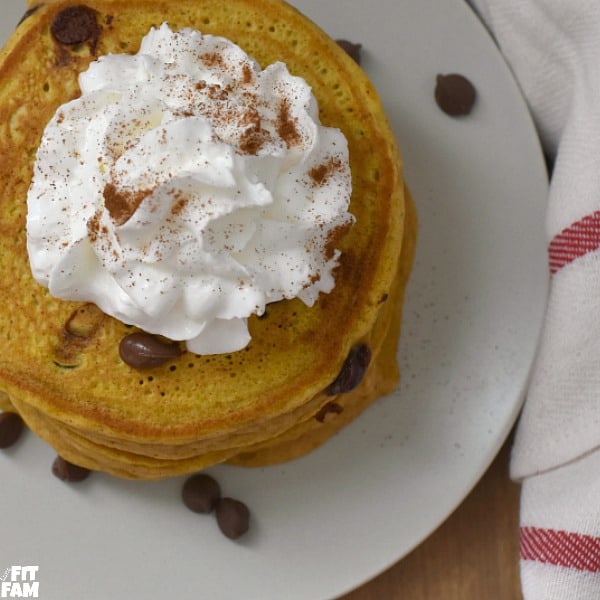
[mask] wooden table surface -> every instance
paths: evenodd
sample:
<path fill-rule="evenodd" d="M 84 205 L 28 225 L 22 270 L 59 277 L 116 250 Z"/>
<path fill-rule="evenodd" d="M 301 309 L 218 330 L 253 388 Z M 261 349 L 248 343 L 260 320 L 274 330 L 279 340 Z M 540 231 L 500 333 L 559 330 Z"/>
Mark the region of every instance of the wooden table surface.
<path fill-rule="evenodd" d="M 345 596 L 341 600 L 521 600 L 518 559 L 518 521 L 519 487 L 508 478 L 508 466 L 511 441 L 510 437 L 495 460 L 479 483 L 459 507 L 433 534 L 411 553 L 381 575 Z"/>

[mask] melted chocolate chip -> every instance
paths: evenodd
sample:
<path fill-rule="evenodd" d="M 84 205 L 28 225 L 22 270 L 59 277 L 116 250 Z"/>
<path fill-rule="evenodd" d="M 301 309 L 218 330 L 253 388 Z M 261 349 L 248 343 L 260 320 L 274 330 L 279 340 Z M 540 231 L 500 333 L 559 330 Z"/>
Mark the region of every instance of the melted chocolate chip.
<path fill-rule="evenodd" d="M 69 336 L 88 339 L 93 337 L 102 323 L 105 315 L 95 304 L 89 303 L 85 303 L 72 312 L 65 324 L 65 333 Z"/>
<path fill-rule="evenodd" d="M 350 41 L 343 39 L 339 39 L 335 41 L 357 64 L 361 64 L 361 53 L 362 45 L 359 43 L 354 43 Z"/>
<path fill-rule="evenodd" d="M 119 348 L 119 352 L 122 359 L 125 363 L 134 368 L 141 369 L 153 368 L 161 365 L 180 356 L 182 352 L 178 343 L 167 343 L 163 342 L 153 335 L 143 332 L 139 332 L 128 335 L 122 339 Z"/>
<path fill-rule="evenodd" d="M 365 344 L 359 344 L 351 350 L 338 376 L 326 390 L 327 395 L 335 395 L 350 392 L 361 383 L 371 359 L 371 352 L 369 347 Z"/>
<path fill-rule="evenodd" d="M 21 435 L 24 428 L 24 423 L 21 417 L 17 413 L 11 412 L 4 412 L 0 414 L 0 448 L 5 449 L 15 444 Z"/>
<path fill-rule="evenodd" d="M 81 44 L 88 42 L 95 44 L 100 32 L 100 28 L 97 21 L 95 12 L 89 7 L 82 5 L 68 7 L 62 10 L 56 15 L 51 25 L 51 32 L 53 36 L 59 43 L 70 46 Z"/>
<path fill-rule="evenodd" d="M 65 459 L 58 455 L 52 465 L 52 473 L 61 480 L 67 482 L 79 482 L 85 480 L 90 475 L 91 471 L 83 467 L 78 466 L 65 460 Z"/>
<path fill-rule="evenodd" d="M 436 79 L 435 96 L 436 103 L 442 111 L 451 116 L 462 116 L 470 113 L 474 105 L 476 98 L 476 90 L 472 83 L 463 75 L 454 73 L 446 75 L 438 75 Z"/>
<path fill-rule="evenodd" d="M 95 305 L 91 303 L 87 303 L 78 307 L 68 318 L 61 332 L 60 342 L 54 349 L 53 359 L 55 364 L 61 368 L 70 369 L 78 367 L 82 361 L 82 354 L 92 342 L 104 319 L 104 313 Z"/>
<path fill-rule="evenodd" d="M 216 509 L 216 516 L 218 525 L 223 534 L 230 539 L 237 539 L 247 532 L 249 528 L 250 513 L 248 507 L 243 503 L 232 498 L 224 497 L 218 503 Z"/>
<path fill-rule="evenodd" d="M 184 504 L 191 510 L 198 513 L 209 513 L 213 511 L 221 496 L 221 491 L 219 483 L 209 475 L 203 474 L 198 474 L 191 477 L 186 480 L 182 489 L 182 499 Z"/>
<path fill-rule="evenodd" d="M 335 402 L 327 402 L 318 412 L 315 416 L 316 420 L 322 423 L 324 422 L 327 415 L 330 414 L 341 414 L 343 411 L 343 407 Z"/>

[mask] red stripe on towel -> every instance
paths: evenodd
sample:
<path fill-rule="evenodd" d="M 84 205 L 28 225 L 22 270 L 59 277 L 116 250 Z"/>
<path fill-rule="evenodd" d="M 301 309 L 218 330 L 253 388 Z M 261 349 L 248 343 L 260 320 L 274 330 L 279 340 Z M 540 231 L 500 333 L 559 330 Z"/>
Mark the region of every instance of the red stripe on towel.
<path fill-rule="evenodd" d="M 586 535 L 559 530 L 530 527 L 521 527 L 520 532 L 520 554 L 521 560 L 529 560 L 589 572 L 600 572 L 600 538 Z"/>
<path fill-rule="evenodd" d="M 590 252 L 597 250 L 600 246 L 600 211 L 596 211 L 595 213 L 588 215 L 565 229 L 554 237 L 549 246 L 549 256 L 550 270 L 553 275 L 560 269 L 574 260 Z"/>

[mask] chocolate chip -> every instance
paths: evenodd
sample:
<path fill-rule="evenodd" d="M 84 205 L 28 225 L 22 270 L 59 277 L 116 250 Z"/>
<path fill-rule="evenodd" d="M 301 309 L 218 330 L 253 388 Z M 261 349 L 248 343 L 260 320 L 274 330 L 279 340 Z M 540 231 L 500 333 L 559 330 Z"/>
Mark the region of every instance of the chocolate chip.
<path fill-rule="evenodd" d="M 100 32 L 100 28 L 97 21 L 95 12 L 89 7 L 81 5 L 65 8 L 56 15 L 51 25 L 51 33 L 58 42 L 65 45 L 75 45 L 84 43 L 89 41 L 95 44 Z"/>
<path fill-rule="evenodd" d="M 326 390 L 327 395 L 335 395 L 350 392 L 359 385 L 364 376 L 371 359 L 371 352 L 369 347 L 365 344 L 359 344 L 351 350 L 338 376 Z"/>
<path fill-rule="evenodd" d="M 216 516 L 218 525 L 223 534 L 230 539 L 237 539 L 247 532 L 249 528 L 250 513 L 248 507 L 243 503 L 230 497 L 224 497 L 218 503 L 216 509 Z"/>
<path fill-rule="evenodd" d="M 15 444 L 21 435 L 24 428 L 24 423 L 21 417 L 17 413 L 11 412 L 2 412 L 0 415 L 0 448 L 5 449 Z"/>
<path fill-rule="evenodd" d="M 52 473 L 58 478 L 63 481 L 76 483 L 85 480 L 90 475 L 91 471 L 83 467 L 78 466 L 65 460 L 65 459 L 58 455 L 52 465 Z"/>
<path fill-rule="evenodd" d="M 91 343 L 103 322 L 105 315 L 97 306 L 91 303 L 87 303 L 78 307 L 67 320 L 61 332 L 60 341 L 54 348 L 53 357 L 54 363 L 59 367 L 66 369 L 76 368 L 82 364 L 82 354 Z"/>
<path fill-rule="evenodd" d="M 134 368 L 143 369 L 151 368 L 159 366 L 171 360 L 180 356 L 182 352 L 178 343 L 165 343 L 153 335 L 143 332 L 138 332 L 126 336 L 122 340 L 119 347 L 119 352 L 122 359 L 125 363 Z"/>
<path fill-rule="evenodd" d="M 453 73 L 446 75 L 437 75 L 435 90 L 435 100 L 441 110 L 451 116 L 462 116 L 470 113 L 474 105 L 476 98 L 476 90 L 472 83 L 464 76 L 460 74 Z"/>
<path fill-rule="evenodd" d="M 208 513 L 212 512 L 220 499 L 221 493 L 220 485 L 215 479 L 208 475 L 204 474 L 198 474 L 191 477 L 186 480 L 182 489 L 182 499 L 184 504 L 191 510 L 198 513 Z"/>
<path fill-rule="evenodd" d="M 359 65 L 361 61 L 361 53 L 362 45 L 359 43 L 354 43 L 350 41 L 343 39 L 335 40 L 339 46 Z"/>
<path fill-rule="evenodd" d="M 343 411 L 343 407 L 337 403 L 333 402 L 327 402 L 317 413 L 315 416 L 316 420 L 322 423 L 324 422 L 327 415 L 332 413 L 335 414 L 341 414 Z"/>
<path fill-rule="evenodd" d="M 105 315 L 94 303 L 85 303 L 72 312 L 65 324 L 65 331 L 68 336 L 73 336 L 77 338 L 83 338 L 88 339 L 93 337 L 101 325 Z"/>

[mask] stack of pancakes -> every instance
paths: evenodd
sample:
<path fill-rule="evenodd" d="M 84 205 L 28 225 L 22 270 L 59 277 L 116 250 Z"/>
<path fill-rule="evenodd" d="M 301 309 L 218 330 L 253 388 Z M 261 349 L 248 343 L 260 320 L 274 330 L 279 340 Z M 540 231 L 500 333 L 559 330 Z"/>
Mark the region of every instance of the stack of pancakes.
<path fill-rule="evenodd" d="M 299 12 L 280 0 L 179 0 L 173 3 L 154 0 L 55 0 L 34 5 L 0 54 L 0 260 L 0 293 L 4 301 L 0 307 L 0 408 L 19 412 L 30 428 L 54 447 L 65 459 L 83 467 L 132 478 L 156 478 L 191 472 L 221 461 L 250 466 L 270 464 L 300 456 L 325 441 L 376 398 L 393 390 L 399 381 L 396 357 L 403 292 L 411 266 L 416 226 L 411 203 L 404 186 L 398 149 L 377 95 L 361 68 L 331 39 Z M 189 27 L 232 39 L 264 67 L 278 60 L 286 62 L 291 73 L 307 79 L 318 101 L 322 124 L 340 128 L 348 138 L 353 188 L 350 209 L 357 221 L 336 244 L 342 253 L 334 290 L 309 308 L 297 299 L 270 304 L 265 315 L 250 318 L 251 343 L 242 351 L 224 355 L 198 356 L 185 351 L 159 366 L 145 369 L 133 368 L 122 359 L 118 349 L 123 338 L 136 330 L 100 312 L 94 305 L 56 300 L 31 277 L 26 246 L 26 199 L 36 153 L 44 127 L 59 106 L 79 95 L 77 75 L 99 56 L 110 53 L 135 53 L 148 30 L 167 21 L 173 29 Z"/>

